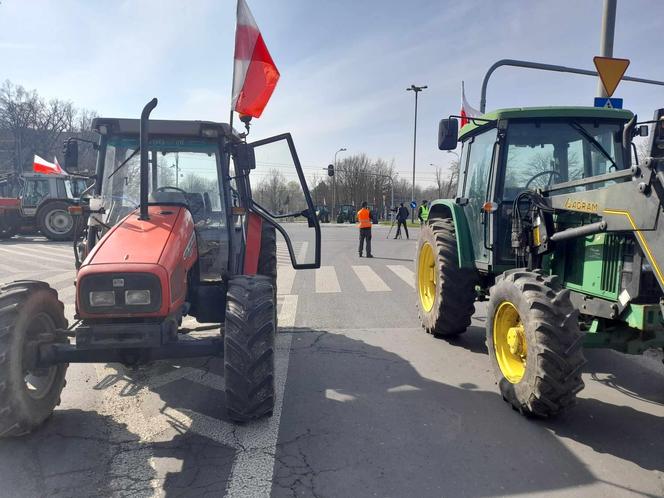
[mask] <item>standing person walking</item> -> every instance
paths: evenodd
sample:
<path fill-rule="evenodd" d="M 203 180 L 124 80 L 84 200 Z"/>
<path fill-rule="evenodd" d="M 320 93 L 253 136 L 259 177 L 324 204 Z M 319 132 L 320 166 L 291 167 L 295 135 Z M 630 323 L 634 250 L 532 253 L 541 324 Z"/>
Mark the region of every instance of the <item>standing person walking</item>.
<path fill-rule="evenodd" d="M 428 204 L 427 200 L 423 200 L 421 204 L 418 208 L 418 218 L 420 222 L 421 227 L 428 219 L 429 211 Z"/>
<path fill-rule="evenodd" d="M 403 203 L 400 203 L 400 206 L 398 210 L 396 215 L 397 223 L 397 230 L 394 239 L 401 238 L 401 226 L 403 226 L 407 239 L 409 239 L 409 234 L 407 226 L 407 220 L 409 216 L 409 210 L 405 207 Z"/>
<path fill-rule="evenodd" d="M 362 257 L 365 239 L 366 241 L 366 258 L 373 258 L 371 251 L 371 240 L 372 236 L 371 229 L 372 224 L 370 211 L 367 206 L 367 201 L 362 201 L 361 208 L 357 213 L 359 231 L 359 256 Z"/>

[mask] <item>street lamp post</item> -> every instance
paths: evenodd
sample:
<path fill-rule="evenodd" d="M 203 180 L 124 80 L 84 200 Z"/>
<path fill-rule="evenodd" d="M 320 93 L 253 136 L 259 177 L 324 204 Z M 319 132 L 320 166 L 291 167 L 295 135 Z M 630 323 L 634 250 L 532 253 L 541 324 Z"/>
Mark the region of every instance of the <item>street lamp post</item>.
<path fill-rule="evenodd" d="M 339 152 L 348 151 L 344 146 L 335 152 L 334 159 L 334 176 L 332 177 L 333 181 L 333 198 L 332 215 L 332 219 L 336 220 L 335 209 L 336 211 L 336 180 L 337 160 L 337 156 Z"/>
<path fill-rule="evenodd" d="M 411 200 L 415 201 L 415 179 L 416 157 L 416 148 L 417 126 L 418 93 L 427 88 L 429 88 L 426 85 L 422 86 L 417 86 L 413 84 L 408 89 L 407 87 L 406 91 L 413 91 L 415 95 L 414 129 L 413 150 L 413 166 L 412 181 Z M 414 211 L 412 214 L 412 222 L 414 222 Z"/>

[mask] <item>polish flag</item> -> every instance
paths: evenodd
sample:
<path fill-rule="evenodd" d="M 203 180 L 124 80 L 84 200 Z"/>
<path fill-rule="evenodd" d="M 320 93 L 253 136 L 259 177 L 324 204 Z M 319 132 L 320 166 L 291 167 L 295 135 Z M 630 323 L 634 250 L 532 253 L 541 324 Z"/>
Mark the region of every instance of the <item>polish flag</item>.
<path fill-rule="evenodd" d="M 232 107 L 236 112 L 254 117 L 260 117 L 272 94 L 280 76 L 279 72 L 271 57 L 252 14 L 244 0 L 238 0 L 233 79 L 232 102 Z"/>
<path fill-rule="evenodd" d="M 482 114 L 481 112 L 473 108 L 467 101 L 465 95 L 464 83 L 462 80 L 462 103 L 460 115 L 461 117 L 461 127 L 462 127 L 469 122 L 469 118 L 480 117 Z"/>
<path fill-rule="evenodd" d="M 33 171 L 37 173 L 52 174 L 65 174 L 64 170 L 59 165 L 56 158 L 54 163 L 49 162 L 46 160 L 35 154 L 33 161 Z"/>

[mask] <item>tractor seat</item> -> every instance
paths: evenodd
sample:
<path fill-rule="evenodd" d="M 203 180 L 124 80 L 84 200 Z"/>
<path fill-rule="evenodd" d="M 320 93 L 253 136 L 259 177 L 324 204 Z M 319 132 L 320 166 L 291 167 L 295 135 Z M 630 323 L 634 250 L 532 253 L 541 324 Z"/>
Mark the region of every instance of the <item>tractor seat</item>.
<path fill-rule="evenodd" d="M 187 205 L 187 199 L 183 193 L 175 191 L 154 191 L 149 194 L 148 202 L 152 203 L 161 204 L 180 204 Z"/>
<path fill-rule="evenodd" d="M 206 208 L 203 195 L 200 193 L 186 193 L 186 201 L 190 212 L 191 212 L 194 223 L 196 223 L 207 218 Z"/>

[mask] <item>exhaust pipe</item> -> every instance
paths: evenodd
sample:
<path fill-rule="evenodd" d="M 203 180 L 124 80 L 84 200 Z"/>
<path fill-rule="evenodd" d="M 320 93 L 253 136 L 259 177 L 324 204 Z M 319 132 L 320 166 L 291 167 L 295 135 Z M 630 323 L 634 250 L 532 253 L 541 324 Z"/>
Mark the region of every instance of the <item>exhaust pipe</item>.
<path fill-rule="evenodd" d="M 140 150 L 140 213 L 139 220 L 149 220 L 148 211 L 149 168 L 148 161 L 149 131 L 149 117 L 152 110 L 156 107 L 158 102 L 157 98 L 154 98 L 145 105 L 141 114 L 140 123 L 140 140 L 139 144 Z"/>

